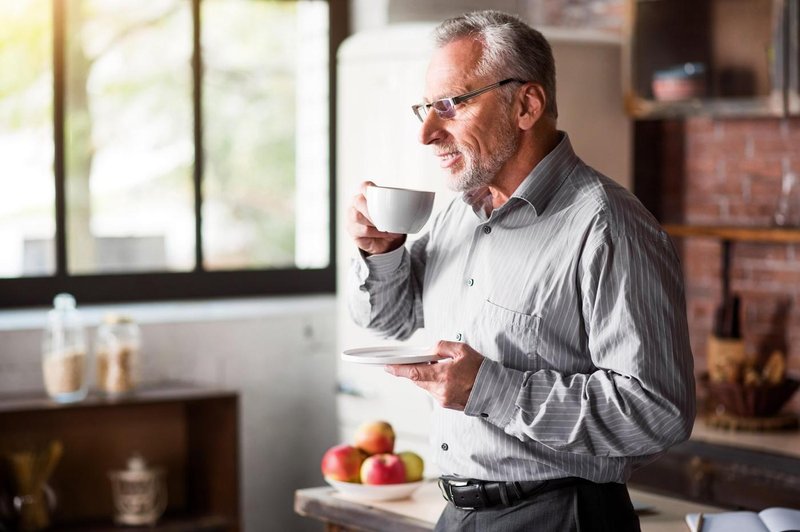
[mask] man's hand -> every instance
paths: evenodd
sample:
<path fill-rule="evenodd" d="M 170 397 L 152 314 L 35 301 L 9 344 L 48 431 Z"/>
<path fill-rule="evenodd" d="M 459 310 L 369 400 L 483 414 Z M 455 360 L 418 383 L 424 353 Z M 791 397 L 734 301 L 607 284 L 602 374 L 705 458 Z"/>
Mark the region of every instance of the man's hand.
<path fill-rule="evenodd" d="M 406 235 L 379 231 L 372 223 L 369 217 L 365 195 L 366 187 L 375 185 L 370 181 L 361 182 L 359 194 L 355 195 L 348 210 L 346 221 L 346 228 L 358 247 L 368 254 L 382 254 L 398 248 L 405 243 Z"/>
<path fill-rule="evenodd" d="M 398 364 L 385 366 L 385 370 L 392 375 L 408 378 L 418 386 L 426 390 L 441 406 L 445 408 L 463 411 L 469 398 L 476 377 L 484 357 L 465 343 L 444 341 L 439 341 L 433 352 L 445 359 L 431 364 Z"/>

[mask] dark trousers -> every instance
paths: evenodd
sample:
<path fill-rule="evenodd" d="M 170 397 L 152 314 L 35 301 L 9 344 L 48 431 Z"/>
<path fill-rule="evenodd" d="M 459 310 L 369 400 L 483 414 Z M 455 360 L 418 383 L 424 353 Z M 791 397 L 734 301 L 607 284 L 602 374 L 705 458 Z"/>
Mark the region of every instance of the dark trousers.
<path fill-rule="evenodd" d="M 600 484 L 583 482 L 533 496 L 512 506 L 500 506 L 479 510 L 461 510 L 449 502 L 435 527 L 435 532 L 621 532 L 640 532 L 639 520 L 634 511 L 626 486 L 614 483 Z"/>

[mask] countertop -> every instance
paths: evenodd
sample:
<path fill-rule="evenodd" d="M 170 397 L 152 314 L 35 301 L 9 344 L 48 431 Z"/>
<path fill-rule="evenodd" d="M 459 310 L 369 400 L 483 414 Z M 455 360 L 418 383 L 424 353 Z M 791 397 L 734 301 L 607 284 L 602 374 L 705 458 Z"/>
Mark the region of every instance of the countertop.
<path fill-rule="evenodd" d="M 791 457 L 800 458 L 800 431 L 796 430 L 774 431 L 747 431 L 727 430 L 708 426 L 705 419 L 698 416 L 693 429 L 691 440 L 759 451 L 768 452 Z"/>
<path fill-rule="evenodd" d="M 432 530 L 434 525 L 445 505 L 436 483 L 432 480 L 423 485 L 409 499 L 382 502 L 362 501 L 340 493 L 328 487 L 303 489 L 295 492 L 295 510 L 298 514 L 334 525 L 359 530 L 389 532 L 424 532 Z M 644 508 L 639 514 L 643 532 L 688 532 L 684 519 L 685 514 L 698 512 L 709 513 L 723 511 L 718 508 L 694 503 L 675 498 L 662 496 L 635 489 L 630 489 L 631 497 L 635 504 Z"/>

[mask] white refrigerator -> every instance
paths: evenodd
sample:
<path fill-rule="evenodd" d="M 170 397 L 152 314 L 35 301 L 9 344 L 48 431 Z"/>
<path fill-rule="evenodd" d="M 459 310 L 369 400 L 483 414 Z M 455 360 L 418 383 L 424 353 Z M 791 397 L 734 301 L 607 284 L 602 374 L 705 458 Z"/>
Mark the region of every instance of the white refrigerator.
<path fill-rule="evenodd" d="M 433 24 L 403 24 L 359 33 L 348 38 L 338 50 L 337 235 L 337 344 L 340 351 L 348 348 L 392 344 L 353 324 L 347 310 L 344 287 L 355 247 L 344 229 L 346 210 L 361 181 L 369 179 L 378 184 L 432 190 L 437 193 L 434 214 L 454 196 L 444 187 L 444 179 L 430 148 L 417 142 L 419 123 L 409 106 L 420 101 L 424 90 L 424 74 L 431 49 L 430 38 Z M 543 28 L 543 32 L 552 45 L 556 62 L 559 128 L 568 132 L 577 154 L 590 165 L 628 187 L 630 183 L 631 149 L 631 123 L 623 109 L 620 37 L 592 31 Z M 357 365 L 339 360 L 337 405 L 341 440 L 350 443 L 356 426 L 364 421 L 383 419 L 391 423 L 397 433 L 397 450 L 414 450 L 425 458 L 429 457 L 427 437 L 432 404 L 425 392 L 406 381 L 384 373 L 381 367 Z M 413 345 L 429 345 L 435 341 L 423 329 L 406 342 Z M 430 460 L 426 460 L 426 476 L 438 473 Z"/>

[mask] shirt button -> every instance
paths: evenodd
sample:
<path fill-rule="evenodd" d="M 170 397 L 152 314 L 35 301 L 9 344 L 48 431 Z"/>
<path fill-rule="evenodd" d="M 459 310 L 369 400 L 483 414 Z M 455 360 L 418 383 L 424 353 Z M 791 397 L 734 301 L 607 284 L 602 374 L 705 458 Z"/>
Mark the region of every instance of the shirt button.
<path fill-rule="evenodd" d="M 447 451 L 449 448 L 447 443 L 443 443 L 441 444 L 441 448 L 443 451 Z"/>
<path fill-rule="evenodd" d="M 484 418 L 488 418 L 490 416 L 486 413 L 481 413 L 480 416 Z"/>
<path fill-rule="evenodd" d="M 488 226 L 484 226 L 483 231 L 486 235 L 490 234 L 492 230 L 490 226 L 486 225 Z"/>
<path fill-rule="evenodd" d="M 462 335 L 461 333 L 457 333 L 455 337 L 457 342 L 462 340 Z"/>
<path fill-rule="evenodd" d="M 467 285 L 469 286 L 473 286 L 474 284 L 474 279 L 470 278 L 469 280 L 468 278 Z"/>

